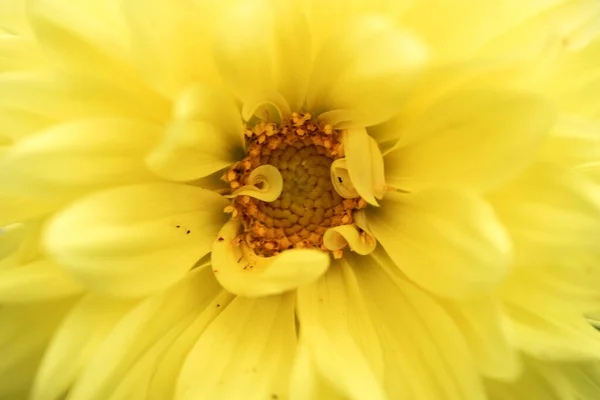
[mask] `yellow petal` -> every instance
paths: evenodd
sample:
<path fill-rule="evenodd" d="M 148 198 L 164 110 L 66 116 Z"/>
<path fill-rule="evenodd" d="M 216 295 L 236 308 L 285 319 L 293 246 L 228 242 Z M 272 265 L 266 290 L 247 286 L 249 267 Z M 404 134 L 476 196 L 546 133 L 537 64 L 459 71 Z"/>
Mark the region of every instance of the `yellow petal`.
<path fill-rule="evenodd" d="M 445 399 L 452 400 L 477 399 L 481 400 L 485 398 L 480 380 L 479 372 L 470 352 L 469 345 L 461 331 L 447 313 L 432 296 L 405 280 L 399 271 L 380 249 L 368 256 L 359 256 L 351 255 L 347 259 L 356 275 L 359 289 L 363 296 L 370 316 L 379 333 L 385 365 L 384 374 L 384 383 L 389 399 L 408 398 L 418 400 Z"/>
<path fill-rule="evenodd" d="M 382 203 L 380 208 L 368 209 L 367 214 L 369 225 L 375 237 L 394 261 L 400 270 L 419 285 L 441 296 L 461 297 L 483 292 L 498 283 L 506 274 L 511 261 L 511 247 L 508 236 L 495 216 L 491 207 L 480 198 L 470 193 L 446 189 L 432 189 L 413 194 L 388 193 Z"/>
<path fill-rule="evenodd" d="M 0 58 L 1 62 L 0 67 L 0 73 L 2 73 L 13 70 L 37 68 L 47 63 L 44 59 L 43 55 L 37 45 L 35 41 L 31 39 L 13 35 L 3 34 L 0 30 Z"/>
<path fill-rule="evenodd" d="M 265 202 L 272 202 L 279 198 L 283 189 L 283 177 L 277 168 L 271 165 L 263 164 L 254 169 L 248 177 L 248 184 L 240 187 L 231 194 L 225 197 L 231 198 L 244 195 L 258 199 Z"/>
<path fill-rule="evenodd" d="M 511 298 L 507 296 L 505 308 L 512 322 L 514 328 L 516 345 L 524 352 L 538 358 L 549 360 L 559 360 L 564 362 L 579 361 L 597 361 L 600 356 L 600 344 L 598 340 L 598 332 L 587 320 L 584 316 L 573 313 L 557 312 L 551 312 L 545 305 L 542 309 L 536 304 L 529 304 L 520 302 L 516 304 L 511 302 Z"/>
<path fill-rule="evenodd" d="M 512 29 L 506 31 L 485 45 L 482 50 L 487 55 L 511 51 L 525 51 L 539 47 L 553 40 L 560 42 L 562 48 L 567 51 L 580 49 L 586 45 L 590 39 L 595 38 L 600 26 L 597 22 L 600 15 L 600 4 L 594 0 L 575 0 L 565 1 L 547 0 L 539 4 L 547 3 L 537 14 L 519 24 L 513 24 Z M 529 8 L 519 3 L 520 9 Z"/>
<path fill-rule="evenodd" d="M 333 161 L 330 168 L 330 174 L 332 183 L 335 190 L 341 197 L 348 199 L 358 198 L 360 196 L 353 184 L 348 169 L 348 163 L 346 158 L 340 158 Z"/>
<path fill-rule="evenodd" d="M 244 151 L 243 127 L 239 108 L 231 97 L 226 93 L 212 86 L 199 84 L 193 84 L 185 89 L 177 98 L 174 108 L 174 119 L 168 126 L 162 141 L 148 156 L 147 163 L 154 172 L 168 179 L 180 181 L 187 181 L 203 177 L 228 166 L 242 158 Z"/>
<path fill-rule="evenodd" d="M 383 379 L 383 358 L 378 337 L 365 306 L 353 272 L 348 264 L 341 262 L 333 267 L 319 280 L 314 283 L 302 286 L 298 289 L 297 300 L 298 316 L 301 329 L 301 339 L 306 345 L 319 373 L 341 393 L 350 399 L 381 399 L 385 398 L 381 383 Z"/>
<path fill-rule="evenodd" d="M 350 129 L 345 132 L 343 138 L 343 142 L 349 174 L 353 185 L 362 198 L 372 205 L 378 205 L 376 198 L 381 199 L 385 191 L 384 161 L 380 150 L 374 139 L 370 137 L 364 128 Z"/>
<path fill-rule="evenodd" d="M 552 79 L 548 80 L 545 88 L 562 110 L 572 115 L 597 119 L 599 115 L 599 109 L 600 99 L 598 94 L 600 85 L 600 74 L 598 70 L 596 61 L 600 55 L 600 40 L 596 39 L 585 48 L 579 51 L 571 53 L 562 60 L 562 64 Z"/>
<path fill-rule="evenodd" d="M 217 279 L 225 289 L 237 295 L 247 297 L 259 297 L 286 292 L 304 284 L 314 281 L 326 271 L 329 266 L 330 259 L 328 254 L 320 250 L 304 249 L 293 249 L 284 251 L 276 256 L 267 258 L 259 257 L 243 245 L 234 245 L 234 239 L 239 235 L 240 225 L 239 220 L 231 220 L 222 228 L 212 248 L 212 267 Z"/>
<path fill-rule="evenodd" d="M 310 65 L 310 55 L 311 47 L 309 30 L 302 9 L 296 1 L 284 2 L 265 0 L 255 1 L 239 0 L 225 8 L 217 23 L 213 48 L 216 61 L 223 78 L 229 87 L 240 99 L 244 103 L 253 103 L 264 93 L 281 93 L 292 110 L 299 110 L 303 104 Z"/>
<path fill-rule="evenodd" d="M 323 236 L 323 243 L 327 249 L 334 251 L 343 248 L 348 245 L 351 250 L 361 255 L 366 255 L 371 253 L 375 248 L 377 244 L 376 240 L 366 225 L 366 218 L 363 212 L 359 211 L 354 213 L 353 217 L 357 223 L 348 225 L 342 225 L 328 229 Z"/>
<path fill-rule="evenodd" d="M 157 140 L 161 132 L 160 126 L 138 120 L 111 118 L 113 119 L 90 119 L 60 124 L 18 142 L 10 148 L 0 163 L 1 173 L 4 187 L 22 196 L 42 196 L 48 199 L 69 197 L 91 189 L 111 185 L 134 183 L 157 180 L 145 167 L 143 160 L 145 154 Z"/>
<path fill-rule="evenodd" d="M 481 374 L 487 377 L 507 381 L 513 380 L 519 376 L 522 371 L 521 363 L 517 350 L 512 344 L 512 333 L 507 319 L 504 314 L 499 301 L 488 296 L 461 301 L 446 301 L 441 303 L 469 343 L 469 349 Z"/>
<path fill-rule="evenodd" d="M 134 93 L 104 81 L 92 78 L 84 75 L 49 70 L 47 71 L 20 71 L 7 73 L 0 75 L 0 109 L 11 108 L 43 115 L 58 120 L 66 120 L 78 118 L 103 117 L 111 117 L 115 116 L 140 118 L 152 121 L 164 121 L 169 110 L 164 101 L 153 96 Z"/>
<path fill-rule="evenodd" d="M 409 146 L 398 148 L 385 156 L 386 181 L 390 185 L 407 191 L 433 185 L 457 185 L 466 186 L 479 190 L 488 190 L 504 183 L 518 173 L 534 159 L 537 149 L 553 123 L 553 109 L 542 99 L 536 96 L 504 92 L 469 91 L 454 93 L 436 104 L 407 130 L 418 132 L 419 139 Z"/>
<path fill-rule="evenodd" d="M 228 204 L 227 200 L 213 192 L 192 186 L 162 183 L 142 185 L 127 186 L 96 193 L 80 200 L 54 217 L 45 232 L 45 244 L 51 254 L 89 288 L 114 295 L 131 297 L 145 295 L 169 286 L 179 279 L 204 255 L 210 251 L 211 244 L 224 221 L 223 208 Z"/>
<path fill-rule="evenodd" d="M 580 257 L 600 256 L 600 249 L 597 239 L 600 235 L 600 189 L 580 172 L 544 163 L 540 163 L 533 166 L 518 179 L 490 196 L 490 200 L 503 224 L 509 232 L 514 243 L 516 262 L 520 265 L 530 266 L 561 265 L 572 265 L 577 263 Z"/>
<path fill-rule="evenodd" d="M 175 339 L 170 342 L 162 340 L 155 345 L 161 353 L 161 357 L 156 357 L 156 366 L 150 363 L 152 379 L 146 393 L 148 400 L 161 400 L 175 397 L 175 392 L 176 384 L 179 377 L 181 368 L 192 348 L 207 327 L 219 314 L 234 299 L 233 295 L 223 290 L 211 303 L 207 305 L 203 312 L 193 316 L 193 320 L 189 325 L 183 324 L 186 328 L 184 332 Z M 144 390 L 146 382 L 142 381 L 133 391 L 127 394 L 124 399 L 129 399 Z M 146 360 L 142 359 L 137 363 L 148 369 Z M 169 345 L 168 351 L 163 351 L 165 345 Z M 179 334 L 179 330 L 175 330 L 175 334 Z"/>
<path fill-rule="evenodd" d="M 525 2 L 518 0 L 499 1 L 487 0 L 464 0 L 456 2 L 433 0 L 421 0 L 412 3 L 401 19 L 401 23 L 409 29 L 420 33 L 426 42 L 430 43 L 434 59 L 440 63 L 463 58 L 472 54 L 487 42 L 505 31 L 539 12 L 552 6 L 561 0 L 544 0 L 532 2 Z"/>
<path fill-rule="evenodd" d="M 69 68 L 124 84 L 131 88 L 135 85 L 137 90 L 143 91 L 136 73 L 133 68 L 130 52 L 130 44 L 127 40 L 123 40 L 128 34 L 120 8 L 120 3 L 116 0 L 110 0 L 99 2 L 92 0 L 81 0 L 74 4 L 68 4 L 55 0 L 33 0 L 28 2 L 28 15 L 32 28 L 45 51 Z"/>
<path fill-rule="evenodd" d="M 56 122 L 55 118 L 43 114 L 43 110 L 33 111 L 23 110 L 18 107 L 10 107 L 0 106 L 0 135 L 4 136 L 9 144 L 26 137 L 32 134 L 47 128 Z"/>
<path fill-rule="evenodd" d="M 258 400 L 273 398 L 286 398 L 288 394 L 288 381 L 296 346 L 296 336 L 293 295 L 282 295 L 256 299 L 236 298 L 209 326 L 193 347 L 183 366 L 177 385 L 175 398 L 180 400 L 195 399 L 239 399 Z"/>
<path fill-rule="evenodd" d="M 4 271 L 0 270 L 0 302 L 5 304 L 38 301 L 45 301 L 68 297 L 81 293 L 85 288 L 80 284 L 63 269 L 55 263 L 50 260 L 42 258 L 31 262 L 21 266 Z"/>
<path fill-rule="evenodd" d="M 174 3 L 168 0 L 132 0 L 124 3 L 124 11 L 130 28 L 133 52 L 138 65 L 150 85 L 165 96 L 172 98 L 194 81 L 218 83 L 218 77 L 210 52 L 211 37 L 207 28 L 213 20 L 211 6 L 207 1 L 202 10 L 196 10 L 189 1 Z M 202 23 L 197 19 L 201 17 Z"/>
<path fill-rule="evenodd" d="M 0 2 L 0 31 L 4 31 L 4 33 L 21 36 L 31 36 L 32 34 L 27 20 L 26 5 L 26 0 L 9 0 Z"/>
<path fill-rule="evenodd" d="M 327 399 L 331 400 L 344 400 L 348 399 L 347 395 L 334 387 L 323 375 L 319 370 L 315 362 L 305 341 L 298 342 L 298 350 L 294 362 L 291 379 L 290 390 L 290 400 L 297 400 Z"/>
<path fill-rule="evenodd" d="M 50 343 L 38 370 L 32 392 L 32 400 L 51 400 L 60 399 L 66 393 L 78 375 L 105 340 L 109 333 L 121 318 L 134 306 L 135 302 L 119 300 L 93 295 L 88 295 L 79 301 L 69 312 L 61 323 Z"/>
<path fill-rule="evenodd" d="M 239 151 L 217 127 L 201 121 L 187 121 L 183 120 L 173 122 L 167 127 L 164 138 L 158 147 L 148 155 L 147 162 L 150 169 L 159 175 L 175 181 L 189 181 L 209 175 L 226 167 L 240 159 L 236 156 Z"/>
<path fill-rule="evenodd" d="M 401 103 L 405 101 L 408 87 L 414 80 L 416 71 L 427 59 L 425 47 L 416 37 L 395 27 L 392 21 L 370 15 L 351 19 L 347 25 L 340 26 L 337 32 L 330 37 L 321 49 L 315 60 L 310 82 L 307 101 L 309 109 L 314 110 L 319 113 L 333 111 L 344 111 L 345 117 L 336 125 L 340 128 L 368 126 L 383 122 L 397 112 Z"/>
<path fill-rule="evenodd" d="M 148 363 L 150 367 L 156 367 L 159 361 L 154 358 L 144 358 L 148 356 L 160 356 L 161 351 L 156 355 L 156 350 L 166 351 L 165 345 L 171 345 L 191 322 L 203 312 L 221 290 L 208 269 L 195 269 L 179 282 L 167 290 L 143 301 L 131 311 L 121 318 L 91 355 L 69 393 L 69 397 L 75 400 L 101 400 L 111 398 L 132 398 L 131 396 L 143 396 L 143 392 L 134 393 L 129 397 L 124 397 L 118 392 L 127 389 L 139 377 L 147 385 L 151 380 L 152 369 L 144 371 L 139 369 Z M 139 376 L 140 372 L 147 372 L 151 375 Z M 212 319 L 216 314 L 211 306 Z M 140 389 L 145 391 L 147 386 L 141 385 Z M 79 336 L 74 330 L 72 334 Z"/>
<path fill-rule="evenodd" d="M 588 166 L 592 166 L 600 160 L 600 123 L 586 118 L 562 116 L 557 122 L 549 139 L 545 141 L 541 149 L 539 158 L 544 162 L 560 164 L 569 167 L 574 167 L 584 171 Z"/>
<path fill-rule="evenodd" d="M 5 226 L 12 223 L 16 223 L 44 215 L 59 208 L 64 202 L 60 200 L 43 198 L 39 196 L 26 196 L 4 193 L 0 193 L 0 204 L 3 204 L 0 208 L 0 226 Z"/>
<path fill-rule="evenodd" d="M 63 317 L 68 311 L 72 304 L 72 300 L 62 301 L 32 303 L 24 305 L 3 306 L 0 310 L 0 351 L 2 355 L 0 359 L 0 398 L 7 399 L 19 399 L 28 398 L 37 368 L 47 345 Z"/>

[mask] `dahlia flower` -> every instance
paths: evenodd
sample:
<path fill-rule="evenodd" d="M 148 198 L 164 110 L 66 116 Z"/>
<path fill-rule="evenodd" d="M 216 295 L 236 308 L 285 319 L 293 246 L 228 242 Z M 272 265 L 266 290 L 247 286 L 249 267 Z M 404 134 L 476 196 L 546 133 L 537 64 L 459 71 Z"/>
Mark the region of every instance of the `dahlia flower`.
<path fill-rule="evenodd" d="M 0 4 L 0 250 L 0 398 L 45 400 L 168 399 L 409 399 L 413 400 L 600 399 L 600 334 L 592 327 L 600 308 L 600 10 L 599 0 L 77 0 L 3 0 Z"/>

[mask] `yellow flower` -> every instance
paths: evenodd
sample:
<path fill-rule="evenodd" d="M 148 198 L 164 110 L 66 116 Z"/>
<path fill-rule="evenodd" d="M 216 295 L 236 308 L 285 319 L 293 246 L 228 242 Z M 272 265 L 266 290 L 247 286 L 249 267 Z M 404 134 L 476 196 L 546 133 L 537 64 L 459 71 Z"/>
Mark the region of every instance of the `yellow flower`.
<path fill-rule="evenodd" d="M 600 337 L 585 316 L 600 311 L 600 24 L 600 3 L 596 0 L 493 1 L 489 0 L 241 0 L 221 1 L 199 0 L 6 0 L 0 3 L 0 227 L 0 398 L 15 399 L 338 399 L 600 399 Z"/>

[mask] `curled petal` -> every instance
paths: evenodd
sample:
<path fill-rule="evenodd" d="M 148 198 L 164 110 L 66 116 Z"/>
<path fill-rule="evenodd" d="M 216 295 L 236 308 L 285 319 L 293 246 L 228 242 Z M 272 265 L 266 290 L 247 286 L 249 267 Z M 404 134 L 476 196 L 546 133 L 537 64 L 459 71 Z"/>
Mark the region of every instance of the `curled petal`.
<path fill-rule="evenodd" d="M 233 198 L 242 195 L 246 195 L 263 201 L 270 202 L 275 201 L 281 194 L 283 187 L 283 179 L 278 169 L 274 166 L 265 164 L 258 167 L 251 172 L 249 178 L 249 184 L 241 187 L 234 191 L 233 194 L 227 197 Z"/>
<path fill-rule="evenodd" d="M 345 158 L 341 158 L 334 161 L 331 165 L 330 170 L 332 183 L 337 193 L 342 197 L 347 199 L 351 199 L 355 198 L 360 197 L 356 189 L 352 183 L 348 170 L 347 163 Z"/>
<path fill-rule="evenodd" d="M 318 250 L 300 249 L 287 250 L 274 257 L 265 258 L 257 255 L 247 246 L 234 244 L 234 240 L 238 235 L 241 224 L 238 220 L 232 220 L 225 224 L 213 245 L 212 254 L 212 260 L 213 270 L 218 281 L 226 290 L 237 295 L 247 297 L 259 297 L 282 293 L 294 289 L 299 286 L 313 281 L 322 275 L 329 267 L 329 257 L 327 253 Z"/>
<path fill-rule="evenodd" d="M 374 251 L 376 246 L 376 242 L 373 236 L 363 231 L 355 224 L 351 224 L 347 225 L 343 225 L 331 228 L 326 231 L 323 238 L 324 245 L 330 250 L 333 251 L 344 248 L 347 244 L 351 250 L 361 255 L 367 255 Z"/>
<path fill-rule="evenodd" d="M 242 117 L 245 121 L 249 121 L 254 115 L 262 119 L 279 122 L 284 119 L 290 116 L 292 112 L 286 99 L 279 92 L 271 92 L 269 93 L 265 93 L 255 99 L 250 100 L 245 103 L 242 108 Z M 277 115 L 272 115 L 272 110 L 277 111 Z"/>
<path fill-rule="evenodd" d="M 365 128 L 358 128 L 356 129 L 348 129 L 343 136 L 343 143 L 345 151 L 349 175 L 356 190 L 362 198 L 372 205 L 378 206 L 376 198 L 381 199 L 386 191 L 383 158 L 382 154 L 375 140 L 369 136 Z"/>

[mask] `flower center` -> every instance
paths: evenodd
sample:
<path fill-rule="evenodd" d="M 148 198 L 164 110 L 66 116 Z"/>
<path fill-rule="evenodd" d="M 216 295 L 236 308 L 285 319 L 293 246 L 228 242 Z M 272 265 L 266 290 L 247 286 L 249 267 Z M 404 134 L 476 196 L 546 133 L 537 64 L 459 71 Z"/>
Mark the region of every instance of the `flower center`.
<path fill-rule="evenodd" d="M 329 251 L 322 242 L 327 229 L 353 223 L 353 211 L 367 207 L 367 203 L 361 198 L 343 198 L 335 189 L 346 177 L 334 175 L 331 168 L 333 161 L 343 156 L 343 148 L 339 139 L 341 134 L 330 127 L 312 119 L 310 114 L 293 113 L 292 117 L 279 124 L 262 121 L 246 130 L 247 156 L 230 168 L 223 178 L 229 182 L 232 191 L 251 183 L 251 172 L 261 166 L 269 165 L 277 168 L 283 181 L 283 188 L 278 198 L 270 202 L 245 195 L 236 196 L 228 209 L 235 218 L 241 218 L 243 231 L 236 240 L 249 246 L 258 255 L 265 257 L 274 256 L 287 249 L 298 248 L 311 248 Z M 342 249 L 332 251 L 335 257 L 341 257 Z M 337 180 L 337 186 L 332 180 Z"/>

